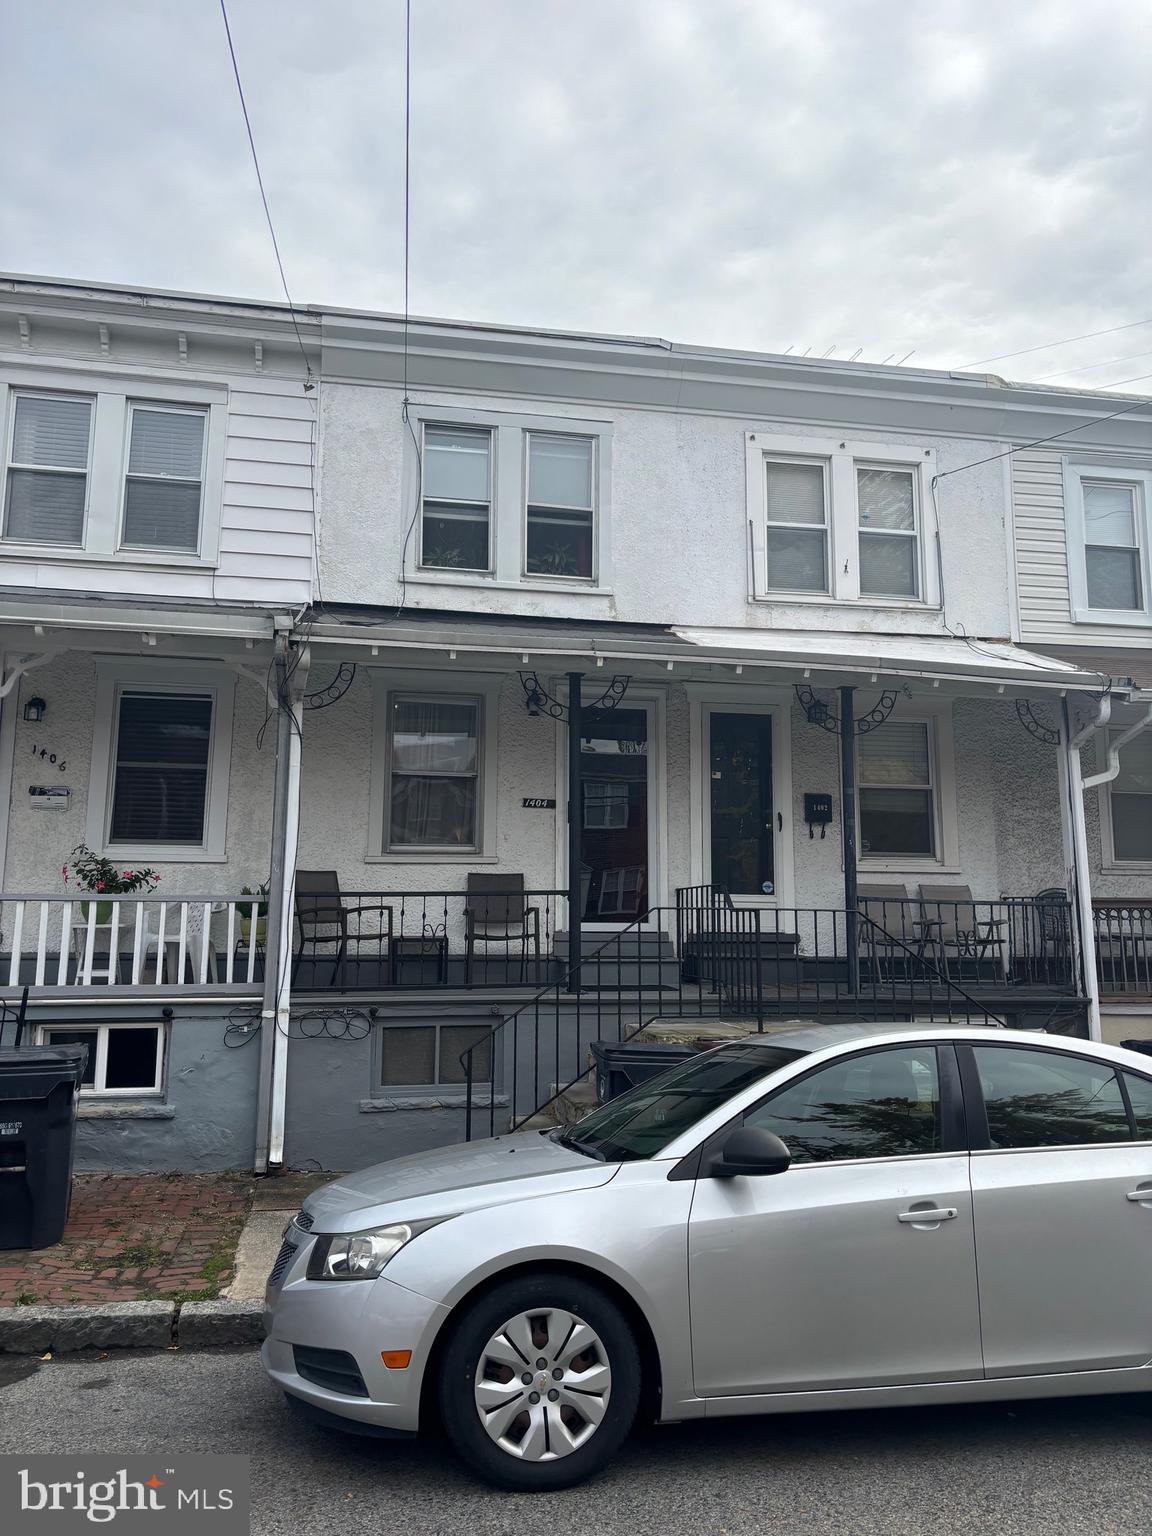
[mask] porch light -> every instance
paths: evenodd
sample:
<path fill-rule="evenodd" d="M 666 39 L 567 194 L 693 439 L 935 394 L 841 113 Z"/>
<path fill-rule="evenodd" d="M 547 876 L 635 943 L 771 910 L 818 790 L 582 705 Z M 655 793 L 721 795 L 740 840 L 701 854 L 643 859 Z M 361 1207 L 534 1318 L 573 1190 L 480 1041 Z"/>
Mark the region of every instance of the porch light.
<path fill-rule="evenodd" d="M 46 703 L 40 696 L 34 696 L 26 701 L 23 708 L 23 719 L 30 723 L 39 723 L 44 719 L 46 712 Z"/>

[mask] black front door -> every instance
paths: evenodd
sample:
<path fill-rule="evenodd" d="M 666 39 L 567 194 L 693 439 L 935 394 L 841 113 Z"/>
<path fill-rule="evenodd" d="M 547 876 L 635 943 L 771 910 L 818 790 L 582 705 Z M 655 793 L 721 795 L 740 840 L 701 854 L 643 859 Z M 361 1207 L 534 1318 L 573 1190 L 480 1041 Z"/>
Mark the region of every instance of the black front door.
<path fill-rule="evenodd" d="M 649 828 L 647 711 L 620 707 L 612 710 L 585 709 L 582 720 L 581 890 L 584 922 L 631 923 L 647 912 Z"/>
<path fill-rule="evenodd" d="M 772 762 L 772 723 L 770 715 L 718 712 L 711 712 L 709 745 L 711 870 L 712 884 L 734 895 L 772 895 L 775 891 Z"/>

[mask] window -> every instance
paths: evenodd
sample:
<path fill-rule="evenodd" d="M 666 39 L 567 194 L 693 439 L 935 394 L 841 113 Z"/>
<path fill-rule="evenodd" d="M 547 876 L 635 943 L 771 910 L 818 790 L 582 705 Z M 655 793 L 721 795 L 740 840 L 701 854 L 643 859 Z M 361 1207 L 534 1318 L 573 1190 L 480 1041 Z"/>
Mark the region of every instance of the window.
<path fill-rule="evenodd" d="M 1129 1140 L 1131 1133 L 1116 1071 L 1091 1060 L 1039 1049 L 977 1046 L 973 1051 L 986 1106 L 991 1147 L 1000 1149 L 1075 1145 Z"/>
<path fill-rule="evenodd" d="M 827 507 L 826 470 L 822 464 L 777 462 L 769 460 L 765 462 L 766 486 L 766 532 L 767 584 L 770 589 L 814 593 L 827 592 Z"/>
<path fill-rule="evenodd" d="M 150 863 L 223 861 L 225 854 L 235 672 L 197 662 L 98 657 L 93 743 L 85 839 L 89 846 L 114 857 Z"/>
<path fill-rule="evenodd" d="M 428 567 L 485 572 L 490 569 L 490 541 L 492 432 L 426 425 L 424 433 L 421 565 Z"/>
<path fill-rule="evenodd" d="M 388 848 L 475 850 L 479 845 L 479 751 L 482 704 L 478 698 L 428 697 L 393 694 L 390 709 L 388 811 Z"/>
<path fill-rule="evenodd" d="M 875 605 L 941 604 L 938 563 L 923 556 L 933 525 L 930 479 L 935 467 L 935 450 L 905 445 L 753 432 L 746 434 L 746 491 L 751 543 L 751 598 L 781 601 L 784 593 L 801 603 L 865 601 Z"/>
<path fill-rule="evenodd" d="M 858 737 L 860 848 L 865 856 L 936 857 L 936 821 L 934 797 L 932 735 L 928 721 L 890 721 Z"/>
<path fill-rule="evenodd" d="M 210 694 L 164 694 L 132 690 L 122 693 L 119 700 L 115 752 L 115 767 L 108 841 L 110 845 L 184 844 L 199 848 L 203 841 L 207 795 L 212 723 L 212 699 Z"/>
<path fill-rule="evenodd" d="M 857 467 L 857 497 L 859 521 L 859 586 L 862 595 L 917 598 L 920 588 L 917 525 L 916 475 L 912 470 L 881 467 Z"/>
<path fill-rule="evenodd" d="M 584 801 L 583 827 L 594 830 L 605 830 L 626 828 L 629 824 L 630 789 L 628 783 L 603 780 L 595 780 L 583 783 Z"/>
<path fill-rule="evenodd" d="M 1152 1140 L 1152 1081 L 1126 1071 L 1123 1076 L 1134 1118 L 1136 1136 L 1138 1140 Z"/>
<path fill-rule="evenodd" d="M 83 544 L 93 410 L 92 399 L 36 394 L 15 395 L 8 463 L 4 531 L 7 538 L 29 542 L 78 546 Z"/>
<path fill-rule="evenodd" d="M 165 1030 L 160 1025 L 143 1025 L 98 1024 L 81 1027 L 41 1027 L 40 1042 L 45 1045 L 82 1044 L 88 1047 L 87 1063 L 81 1080 L 81 1094 L 134 1095 L 158 1094 L 162 1090 Z"/>
<path fill-rule="evenodd" d="M 940 1151 L 942 1143 L 939 1080 L 935 1047 L 922 1046 L 876 1051 L 836 1062 L 784 1089 L 747 1115 L 744 1123 L 769 1130 L 786 1141 L 795 1162 L 807 1162 L 916 1155 Z"/>
<path fill-rule="evenodd" d="M 130 407 L 129 444 L 122 537 L 123 545 L 195 553 L 199 546 L 207 412 L 133 403 Z"/>
<path fill-rule="evenodd" d="M 539 433 L 528 433 L 526 548 L 526 572 L 530 575 L 592 579 L 594 572 L 594 442 L 590 439 Z"/>
<path fill-rule="evenodd" d="M 382 1026 L 379 1035 L 379 1057 L 378 1086 L 386 1090 L 398 1087 L 463 1086 L 466 1082 L 466 1070 L 460 1056 L 474 1046 L 472 1065 L 472 1084 L 490 1084 L 492 1079 L 491 1022 L 477 1023 L 439 1022 Z"/>
<path fill-rule="evenodd" d="M 1113 860 L 1117 863 L 1152 863 L 1152 731 L 1145 731 L 1131 740 L 1121 749 L 1119 774 L 1107 786 L 1109 802 Z M 1112 740 L 1122 732 L 1110 732 Z"/>
<path fill-rule="evenodd" d="M 1112 468 L 1099 464 L 1066 464 L 1064 481 L 1067 530 L 1068 570 L 1074 619 L 1081 622 L 1145 624 L 1152 615 L 1149 591 L 1152 571 L 1149 561 L 1149 503 L 1152 496 L 1152 471 Z"/>

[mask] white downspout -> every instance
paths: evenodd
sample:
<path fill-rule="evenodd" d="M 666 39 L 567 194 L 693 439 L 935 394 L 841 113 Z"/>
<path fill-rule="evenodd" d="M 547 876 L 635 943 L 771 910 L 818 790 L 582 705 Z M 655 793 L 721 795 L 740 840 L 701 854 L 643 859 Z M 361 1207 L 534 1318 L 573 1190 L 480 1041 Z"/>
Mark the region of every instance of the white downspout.
<path fill-rule="evenodd" d="M 1118 736 L 1108 747 L 1107 762 L 1106 769 L 1083 780 L 1083 788 L 1088 789 L 1113 780 L 1117 777 L 1120 767 L 1119 755 L 1120 749 L 1136 736 L 1152 725 L 1152 704 L 1138 721 Z"/>
<path fill-rule="evenodd" d="M 272 1059 L 268 1161 L 275 1168 L 283 1163 L 286 1115 L 287 1063 L 291 1009 L 292 945 L 295 877 L 299 838 L 302 747 L 303 692 L 309 663 L 306 647 L 296 667 L 291 705 L 293 722 L 289 743 L 285 814 L 285 852 L 283 898 L 278 915 L 280 927 L 274 1039 Z"/>
<path fill-rule="evenodd" d="M 1107 727 L 1111 713 L 1111 700 L 1107 696 L 1099 701 L 1096 716 L 1072 736 L 1068 699 L 1063 700 L 1063 729 L 1073 863 L 1073 885 L 1077 907 L 1081 965 L 1088 1004 L 1089 1037 L 1098 1042 L 1102 1037 L 1090 871 L 1084 805 L 1084 782 L 1081 769 L 1080 749 L 1098 730 Z"/>

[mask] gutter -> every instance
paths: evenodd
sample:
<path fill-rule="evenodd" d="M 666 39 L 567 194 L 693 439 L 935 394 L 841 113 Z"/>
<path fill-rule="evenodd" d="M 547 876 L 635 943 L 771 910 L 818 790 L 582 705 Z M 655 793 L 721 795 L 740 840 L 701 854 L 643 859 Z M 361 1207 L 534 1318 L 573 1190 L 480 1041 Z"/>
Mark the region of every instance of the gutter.
<path fill-rule="evenodd" d="M 1120 768 L 1119 753 L 1121 748 L 1131 740 L 1152 725 L 1152 705 L 1149 706 L 1145 714 L 1108 746 L 1108 760 L 1106 769 L 1083 780 L 1082 787 L 1086 789 L 1114 780 L 1118 775 Z M 1099 724 L 1106 725 L 1110 714 L 1110 711 Z"/>

